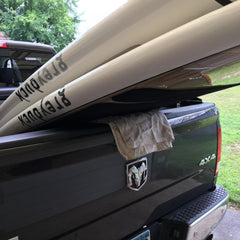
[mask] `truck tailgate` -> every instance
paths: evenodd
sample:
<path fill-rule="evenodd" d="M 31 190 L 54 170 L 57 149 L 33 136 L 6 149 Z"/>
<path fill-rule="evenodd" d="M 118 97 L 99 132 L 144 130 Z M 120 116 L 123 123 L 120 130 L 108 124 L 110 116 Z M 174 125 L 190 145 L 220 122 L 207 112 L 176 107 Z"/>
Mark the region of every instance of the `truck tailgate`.
<path fill-rule="evenodd" d="M 127 187 L 126 164 L 131 162 L 124 159 L 118 152 L 109 127 L 105 126 L 86 127 L 72 130 L 56 129 L 39 131 L 9 136 L 0 138 L 0 239 L 9 239 L 16 236 L 21 240 L 28 240 L 57 239 L 63 236 L 76 232 L 73 239 L 91 239 L 92 234 L 97 234 L 98 239 L 114 239 L 113 236 L 125 237 L 137 229 L 158 219 L 165 215 L 194 198 L 198 195 L 207 191 L 213 187 L 215 167 L 216 167 L 218 110 L 211 102 L 187 106 L 169 109 L 161 109 L 166 115 L 173 128 L 175 139 L 172 149 L 147 155 L 148 178 L 146 184 L 138 191 L 132 191 Z M 87 238 L 84 234 L 87 230 L 90 234 Z M 201 161 L 208 158 L 210 161 Z"/>

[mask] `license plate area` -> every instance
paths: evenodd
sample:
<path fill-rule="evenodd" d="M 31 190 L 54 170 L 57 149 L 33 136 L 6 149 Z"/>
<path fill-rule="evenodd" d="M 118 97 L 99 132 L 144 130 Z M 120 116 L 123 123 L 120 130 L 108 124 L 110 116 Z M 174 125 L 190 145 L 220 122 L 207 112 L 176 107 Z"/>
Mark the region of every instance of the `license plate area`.
<path fill-rule="evenodd" d="M 151 240 L 150 234 L 150 230 L 146 230 L 148 231 L 145 231 L 133 238 L 130 240 Z"/>

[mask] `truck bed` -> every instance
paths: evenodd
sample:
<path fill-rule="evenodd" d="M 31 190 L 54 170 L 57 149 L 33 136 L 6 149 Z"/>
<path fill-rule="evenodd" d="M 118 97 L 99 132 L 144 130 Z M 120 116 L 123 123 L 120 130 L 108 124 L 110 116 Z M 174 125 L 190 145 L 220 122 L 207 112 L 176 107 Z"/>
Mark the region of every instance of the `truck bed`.
<path fill-rule="evenodd" d="M 149 173 L 146 184 L 138 192 L 128 189 L 126 181 L 126 166 L 130 161 L 126 161 L 117 150 L 110 128 L 106 125 L 88 125 L 73 129 L 61 128 L 44 130 L 8 136 L 0 138 L 0 239 L 10 239 L 18 236 L 18 240 L 32 240 L 59 239 L 63 240 L 84 239 L 121 239 L 131 237 L 137 229 L 141 230 L 143 226 L 151 226 L 160 221 L 180 207 L 193 200 L 198 196 L 213 190 L 215 185 L 215 178 L 216 158 L 206 164 L 201 165 L 201 160 L 210 156 L 217 156 L 217 143 L 218 111 L 213 103 L 201 103 L 192 105 L 166 109 L 166 108 L 159 109 L 167 115 L 169 122 L 172 126 L 175 137 L 172 149 L 147 155 Z"/>

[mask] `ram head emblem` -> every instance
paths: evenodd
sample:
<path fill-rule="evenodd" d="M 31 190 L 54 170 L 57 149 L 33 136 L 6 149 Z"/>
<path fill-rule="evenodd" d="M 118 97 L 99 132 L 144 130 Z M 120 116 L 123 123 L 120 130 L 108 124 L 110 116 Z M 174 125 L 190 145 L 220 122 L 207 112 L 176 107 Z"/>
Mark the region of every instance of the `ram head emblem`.
<path fill-rule="evenodd" d="M 140 190 L 146 182 L 147 180 L 148 171 L 147 166 L 147 158 L 142 158 L 127 165 L 127 182 L 128 188 L 129 188 L 136 191 Z"/>

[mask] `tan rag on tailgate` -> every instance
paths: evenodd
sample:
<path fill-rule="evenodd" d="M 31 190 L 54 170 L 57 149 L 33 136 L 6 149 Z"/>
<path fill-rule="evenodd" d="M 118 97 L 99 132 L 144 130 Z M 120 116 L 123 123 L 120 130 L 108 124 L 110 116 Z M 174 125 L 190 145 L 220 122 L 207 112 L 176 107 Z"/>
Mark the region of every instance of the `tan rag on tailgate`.
<path fill-rule="evenodd" d="M 159 151 L 166 150 L 173 147 L 172 142 L 174 138 L 173 132 L 167 120 L 166 116 L 162 113 L 158 111 L 150 111 L 152 112 L 131 114 L 127 116 L 122 116 L 106 118 L 99 121 L 101 122 L 108 123 L 110 126 L 116 142 L 117 147 L 119 151 L 126 160 L 130 160 L 138 158 L 153 152 Z"/>

